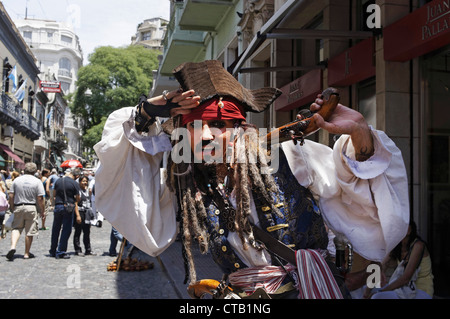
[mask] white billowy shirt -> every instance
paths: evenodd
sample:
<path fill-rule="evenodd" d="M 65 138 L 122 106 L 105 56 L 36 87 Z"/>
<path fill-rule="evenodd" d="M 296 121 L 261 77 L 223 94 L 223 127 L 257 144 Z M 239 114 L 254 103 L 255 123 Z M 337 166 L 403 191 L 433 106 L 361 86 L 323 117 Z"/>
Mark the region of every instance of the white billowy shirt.
<path fill-rule="evenodd" d="M 332 149 L 327 146 L 307 140 L 303 146 L 289 142 L 282 143 L 289 165 L 298 182 L 303 186 L 309 188 L 318 201 L 326 224 L 336 233 L 344 234 L 352 244 L 357 253 L 369 260 L 380 261 L 399 243 L 406 233 L 409 221 L 409 206 L 407 177 L 401 152 L 389 138 L 381 131 L 372 130 L 375 152 L 371 158 L 363 162 L 355 161 L 355 152 L 349 136 L 341 136 Z M 165 183 L 165 170 L 161 167 L 165 154 L 172 150 L 170 139 L 162 130 L 158 121 L 152 125 L 148 134 L 144 136 L 136 131 L 134 125 L 134 107 L 127 107 L 114 112 L 109 116 L 104 129 L 102 139 L 94 148 L 100 161 L 100 165 L 96 173 L 96 201 L 97 209 L 123 236 L 140 249 L 152 256 L 160 255 L 175 239 L 177 234 L 176 210 L 177 206 L 176 195 L 168 189 Z M 228 239 L 239 256 L 249 266 L 263 265 L 270 262 L 270 257 L 263 252 L 242 249 L 242 244 L 232 232 Z M 255 210 L 251 215 L 257 219 Z"/>

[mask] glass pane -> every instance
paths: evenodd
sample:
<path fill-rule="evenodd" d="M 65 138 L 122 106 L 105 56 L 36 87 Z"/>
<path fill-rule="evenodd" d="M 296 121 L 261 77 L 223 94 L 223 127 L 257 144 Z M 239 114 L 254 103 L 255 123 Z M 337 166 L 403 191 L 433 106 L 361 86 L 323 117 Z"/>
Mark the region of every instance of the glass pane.
<path fill-rule="evenodd" d="M 426 215 L 428 222 L 428 241 L 430 253 L 433 263 L 433 271 L 435 278 L 435 294 L 442 296 L 450 296 L 450 275 L 448 271 L 450 267 L 450 175 L 449 169 L 450 165 L 450 94 L 449 90 L 450 84 L 450 47 L 435 55 L 424 59 L 425 103 L 424 107 L 425 135 L 425 151 L 427 164 L 425 168 L 427 174 L 426 189 L 427 211 L 418 213 Z"/>

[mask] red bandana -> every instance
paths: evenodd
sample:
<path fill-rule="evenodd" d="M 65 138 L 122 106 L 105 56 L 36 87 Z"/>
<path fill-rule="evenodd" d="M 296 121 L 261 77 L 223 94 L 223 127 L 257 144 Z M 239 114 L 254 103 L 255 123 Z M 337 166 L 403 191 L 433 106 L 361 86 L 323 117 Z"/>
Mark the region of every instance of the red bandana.
<path fill-rule="evenodd" d="M 197 120 L 227 120 L 240 119 L 245 120 L 245 112 L 243 108 L 235 99 L 231 98 L 224 98 L 221 100 L 218 98 L 214 98 L 196 107 L 188 114 L 182 115 L 182 120 L 181 125 L 185 125 L 190 122 Z"/>

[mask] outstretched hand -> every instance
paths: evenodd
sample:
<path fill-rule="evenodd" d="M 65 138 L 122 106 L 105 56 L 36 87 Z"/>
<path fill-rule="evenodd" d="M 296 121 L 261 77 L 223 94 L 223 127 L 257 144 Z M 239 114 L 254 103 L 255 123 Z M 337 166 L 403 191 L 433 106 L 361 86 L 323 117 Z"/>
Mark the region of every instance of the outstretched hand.
<path fill-rule="evenodd" d="M 316 123 L 320 128 L 324 129 L 333 134 L 346 134 L 351 135 L 355 131 L 363 127 L 369 129 L 366 122 L 362 115 L 358 112 L 339 103 L 336 107 L 333 113 L 326 122 L 321 115 L 315 112 L 319 111 L 324 102 L 319 95 L 316 99 L 314 103 L 311 104 L 310 108 L 311 112 L 316 113 L 312 116 L 314 116 Z"/>
<path fill-rule="evenodd" d="M 317 126 L 333 134 L 346 134 L 350 135 L 356 152 L 356 159 L 359 161 L 363 161 L 372 156 L 374 151 L 372 134 L 368 125 L 361 113 L 358 112 L 339 103 L 333 113 L 326 122 L 321 115 L 316 113 L 313 115 Z M 316 112 L 320 109 L 324 102 L 319 94 L 314 103 L 311 104 L 310 108 L 311 112 Z"/>

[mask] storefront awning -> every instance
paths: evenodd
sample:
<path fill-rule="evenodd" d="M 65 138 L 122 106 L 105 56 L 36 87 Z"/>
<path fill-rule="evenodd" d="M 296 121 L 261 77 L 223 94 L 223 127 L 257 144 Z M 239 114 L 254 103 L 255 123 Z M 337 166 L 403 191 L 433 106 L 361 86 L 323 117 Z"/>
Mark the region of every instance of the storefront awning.
<path fill-rule="evenodd" d="M 6 153 L 7 153 L 9 157 L 10 157 L 16 162 L 21 163 L 19 164 L 24 164 L 24 161 L 17 155 L 7 146 L 2 144 L 0 144 L 0 148 Z"/>
<path fill-rule="evenodd" d="M 269 72 L 284 71 L 290 71 L 324 69 L 324 65 L 294 66 L 254 68 L 243 68 L 244 64 L 259 47 L 268 39 L 328 39 L 332 38 L 347 39 L 366 39 L 372 37 L 377 30 L 373 32 L 369 31 L 333 30 L 305 29 L 295 29 L 282 27 L 283 22 L 291 18 L 288 17 L 301 7 L 305 0 L 288 0 L 283 5 L 261 28 L 254 37 L 244 52 L 239 57 L 231 67 L 230 73 L 235 76 L 239 73 Z"/>

